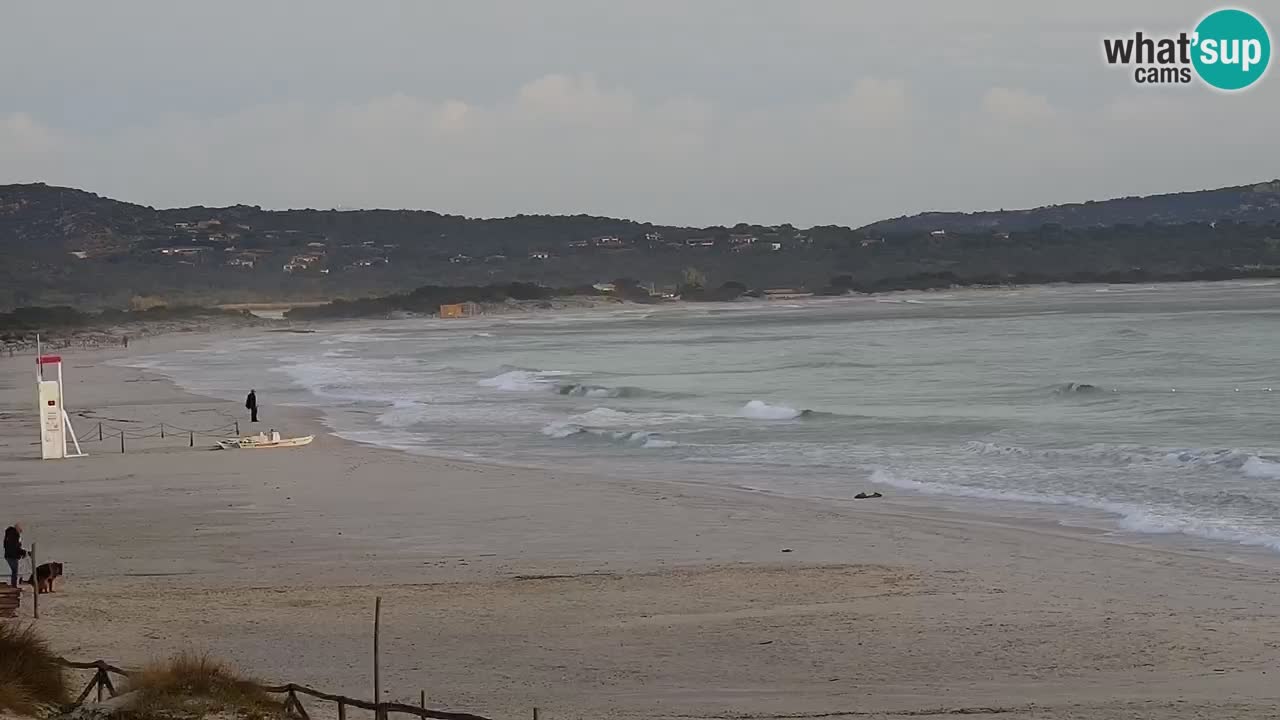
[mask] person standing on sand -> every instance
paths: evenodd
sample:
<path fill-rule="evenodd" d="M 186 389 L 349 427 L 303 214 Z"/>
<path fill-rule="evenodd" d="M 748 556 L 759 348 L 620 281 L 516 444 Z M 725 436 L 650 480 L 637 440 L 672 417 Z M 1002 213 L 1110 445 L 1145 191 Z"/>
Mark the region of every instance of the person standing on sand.
<path fill-rule="evenodd" d="M 251 423 L 258 423 L 258 405 L 256 397 L 256 390 L 252 389 L 251 390 L 246 399 L 245 407 L 251 412 Z"/>
<path fill-rule="evenodd" d="M 22 523 L 16 523 L 4 530 L 3 547 L 4 557 L 9 567 L 10 573 L 10 582 L 13 587 L 18 587 L 19 561 L 28 555 L 26 551 L 21 545 Z"/>

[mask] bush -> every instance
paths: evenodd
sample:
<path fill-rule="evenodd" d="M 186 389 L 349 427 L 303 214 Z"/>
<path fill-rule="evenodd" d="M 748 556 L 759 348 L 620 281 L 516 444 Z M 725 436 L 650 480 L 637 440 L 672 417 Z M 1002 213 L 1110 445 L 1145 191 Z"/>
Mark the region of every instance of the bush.
<path fill-rule="evenodd" d="M 43 707 L 65 704 L 69 700 L 64 669 L 45 641 L 37 635 L 33 627 L 10 622 L 0 623 L 0 710 L 22 715 L 33 715 Z"/>
<path fill-rule="evenodd" d="M 233 711 L 238 715 L 253 717 L 275 717 L 283 715 L 283 705 L 271 698 L 255 681 L 243 678 L 226 665 L 205 655 L 182 653 L 160 663 L 155 663 L 132 675 L 125 686 L 124 691 L 136 693 L 130 709 L 141 715 L 202 715 L 208 712 Z"/>

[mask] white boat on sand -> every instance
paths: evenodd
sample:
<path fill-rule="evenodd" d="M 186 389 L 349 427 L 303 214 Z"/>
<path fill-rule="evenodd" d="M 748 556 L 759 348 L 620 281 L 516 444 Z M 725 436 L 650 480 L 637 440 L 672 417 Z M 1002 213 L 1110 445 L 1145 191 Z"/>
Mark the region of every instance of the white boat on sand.
<path fill-rule="evenodd" d="M 305 446 L 313 441 L 315 435 L 310 435 L 291 438 L 282 438 L 278 431 L 272 430 L 269 435 L 265 433 L 260 433 L 256 435 L 218 441 L 218 446 L 222 449 L 256 449 L 298 447 Z"/>

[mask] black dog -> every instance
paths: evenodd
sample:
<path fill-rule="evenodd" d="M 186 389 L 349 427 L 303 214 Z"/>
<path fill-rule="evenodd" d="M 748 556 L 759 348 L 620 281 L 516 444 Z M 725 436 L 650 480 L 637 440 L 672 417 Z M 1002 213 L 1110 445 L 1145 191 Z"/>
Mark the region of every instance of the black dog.
<path fill-rule="evenodd" d="M 37 593 L 50 593 L 55 592 L 54 582 L 64 574 L 63 569 L 63 564 L 58 562 L 52 562 L 39 565 L 32 576 L 24 582 L 35 586 Z"/>

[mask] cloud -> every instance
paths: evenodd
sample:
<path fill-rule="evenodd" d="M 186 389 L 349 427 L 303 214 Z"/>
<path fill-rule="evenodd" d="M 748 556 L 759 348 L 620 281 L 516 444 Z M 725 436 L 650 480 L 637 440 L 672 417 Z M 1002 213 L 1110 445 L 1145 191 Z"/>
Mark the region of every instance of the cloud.
<path fill-rule="evenodd" d="M 0 182 L 44 180 L 156 206 L 247 203 L 271 207 L 359 207 L 426 208 L 475 216 L 589 212 L 667 223 L 728 224 L 740 221 L 854 224 L 923 210 L 1017 207 L 1262 179 L 1274 167 L 1267 120 L 1276 101 L 1264 94 L 1227 98 L 1197 94 L 1123 95 L 1100 107 L 1068 107 L 1030 90 L 1001 86 L 939 96 L 902 78 L 877 75 L 851 77 L 827 95 L 781 103 L 763 97 L 749 106 L 679 93 L 649 94 L 589 73 L 552 72 L 529 78 L 488 99 L 400 91 L 340 102 L 290 100 L 258 103 L 219 113 L 167 112 L 103 131 L 59 127 L 30 113 L 0 114 Z M 1188 165 L 1217 168 L 1181 185 L 1167 186 Z M 1235 127 L 1232 137 L 1205 142 L 1201 127 Z"/>
<path fill-rule="evenodd" d="M 0 114 L 0 158 L 10 155 L 25 154 L 41 154 L 53 152 L 64 148 L 65 141 L 53 130 L 39 123 L 29 114 L 21 112 Z"/>
<path fill-rule="evenodd" d="M 983 110 L 994 119 L 1014 123 L 1031 123 L 1042 122 L 1055 118 L 1055 112 L 1046 97 L 1020 90 L 1000 87 L 995 87 L 987 91 L 982 101 Z"/>

